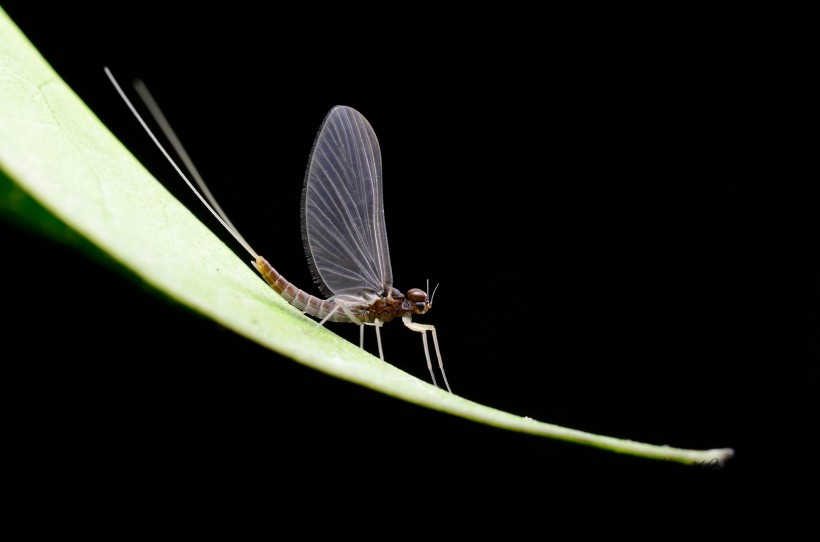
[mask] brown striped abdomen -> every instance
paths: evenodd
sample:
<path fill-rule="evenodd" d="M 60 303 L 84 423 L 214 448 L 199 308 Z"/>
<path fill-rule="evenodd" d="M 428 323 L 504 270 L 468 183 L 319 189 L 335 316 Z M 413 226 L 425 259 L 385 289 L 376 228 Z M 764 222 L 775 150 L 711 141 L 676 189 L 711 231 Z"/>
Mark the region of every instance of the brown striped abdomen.
<path fill-rule="evenodd" d="M 379 296 L 368 305 L 363 297 L 360 305 L 353 302 L 345 304 L 346 310 L 332 299 L 328 300 L 318 298 L 298 288 L 286 279 L 261 256 L 257 256 L 253 264 L 268 284 L 289 303 L 301 311 L 323 321 L 330 313 L 329 321 L 361 324 L 365 323 L 372 323 L 377 319 L 384 322 L 409 314 L 426 312 L 426 308 L 422 310 L 413 310 L 413 303 L 399 292 L 393 288 L 390 297 Z M 351 312 L 355 320 L 351 316 Z"/>
<path fill-rule="evenodd" d="M 317 318 L 322 319 L 333 313 L 329 320 L 340 322 L 353 322 L 344 311 L 336 309 L 335 302 L 318 298 L 298 288 L 288 281 L 280 274 L 261 256 L 257 256 L 253 264 L 268 284 L 289 303 L 301 311 Z"/>

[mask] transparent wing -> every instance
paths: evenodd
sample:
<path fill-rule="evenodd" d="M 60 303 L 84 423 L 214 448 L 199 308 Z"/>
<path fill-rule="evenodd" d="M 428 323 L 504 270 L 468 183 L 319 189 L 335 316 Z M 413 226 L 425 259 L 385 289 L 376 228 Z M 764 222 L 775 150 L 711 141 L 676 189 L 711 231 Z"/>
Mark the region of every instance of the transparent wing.
<path fill-rule="evenodd" d="M 302 232 L 306 252 L 314 278 L 326 295 L 359 294 L 366 292 L 380 292 L 392 285 L 392 272 L 385 226 L 382 186 L 381 155 L 376 135 L 368 121 L 357 110 L 344 106 L 335 106 L 327 115 L 316 138 L 310 158 L 303 191 Z"/>

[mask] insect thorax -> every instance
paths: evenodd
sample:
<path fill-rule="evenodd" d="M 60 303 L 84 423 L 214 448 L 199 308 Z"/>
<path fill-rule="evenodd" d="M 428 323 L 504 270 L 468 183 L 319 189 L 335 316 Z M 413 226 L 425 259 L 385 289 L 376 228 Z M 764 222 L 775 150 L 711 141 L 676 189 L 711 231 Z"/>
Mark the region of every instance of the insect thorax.
<path fill-rule="evenodd" d="M 343 295 L 336 296 L 335 302 L 345 304 L 361 322 L 372 323 L 377 319 L 383 322 L 388 322 L 393 319 L 411 314 L 423 314 L 430 307 L 426 302 L 421 304 L 410 299 L 395 288 L 391 288 L 389 295 L 382 293 L 371 293 L 364 295 L 347 296 Z"/>

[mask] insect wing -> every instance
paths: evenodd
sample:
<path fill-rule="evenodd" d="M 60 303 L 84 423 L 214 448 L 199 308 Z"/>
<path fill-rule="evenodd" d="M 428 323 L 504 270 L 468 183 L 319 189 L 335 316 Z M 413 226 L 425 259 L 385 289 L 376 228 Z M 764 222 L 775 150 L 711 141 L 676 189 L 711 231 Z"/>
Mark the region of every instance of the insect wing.
<path fill-rule="evenodd" d="M 368 121 L 357 110 L 344 106 L 335 106 L 327 115 L 319 131 L 311 153 L 303 191 L 302 230 L 306 253 L 315 279 L 326 295 L 359 294 L 367 292 L 379 292 L 392 285 L 392 275 L 384 216 L 381 159 L 379 145 L 374 131 Z"/>

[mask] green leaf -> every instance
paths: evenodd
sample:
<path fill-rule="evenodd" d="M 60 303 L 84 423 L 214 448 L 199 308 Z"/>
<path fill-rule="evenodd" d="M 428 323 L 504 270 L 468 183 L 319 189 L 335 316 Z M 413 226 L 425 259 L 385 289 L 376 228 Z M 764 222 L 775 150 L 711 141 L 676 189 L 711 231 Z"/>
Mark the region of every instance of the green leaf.
<path fill-rule="evenodd" d="M 157 291 L 257 343 L 315 369 L 402 400 L 504 429 L 569 441 L 626 454 L 690 464 L 721 462 L 734 455 L 732 449 L 686 450 L 595 435 L 533 420 L 472 402 L 413 377 L 351 344 L 290 306 L 154 178 L 109 131 L 48 64 L 4 12 L 0 13 L 0 212 L 18 223 L 82 250 L 114 266 L 119 266 Z"/>

